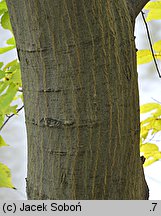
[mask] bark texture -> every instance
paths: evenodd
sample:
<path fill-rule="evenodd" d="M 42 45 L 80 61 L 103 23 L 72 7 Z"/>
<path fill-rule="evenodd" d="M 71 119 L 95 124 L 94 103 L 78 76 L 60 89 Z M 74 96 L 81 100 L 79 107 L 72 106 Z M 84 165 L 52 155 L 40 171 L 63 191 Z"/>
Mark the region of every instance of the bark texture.
<path fill-rule="evenodd" d="M 129 2 L 124 0 L 120 1 L 100 0 L 73 0 L 69 1 L 49 0 L 7 0 L 21 65 L 24 96 L 26 121 L 28 140 L 28 166 L 27 189 L 29 199 L 147 199 L 147 189 L 139 154 L 139 100 L 137 78 L 135 46 L 133 33 L 134 25 L 134 18 L 129 8 Z"/>
<path fill-rule="evenodd" d="M 127 0 L 128 3 L 130 7 L 129 7 L 132 13 L 134 13 L 135 18 L 140 12 L 145 5 L 145 4 L 149 2 L 149 0 Z"/>

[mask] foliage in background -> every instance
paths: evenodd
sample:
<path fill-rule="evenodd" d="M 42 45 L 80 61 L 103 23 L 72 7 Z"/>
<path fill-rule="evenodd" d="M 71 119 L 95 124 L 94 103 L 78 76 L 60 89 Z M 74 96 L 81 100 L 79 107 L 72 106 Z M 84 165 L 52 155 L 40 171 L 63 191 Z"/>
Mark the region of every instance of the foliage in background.
<path fill-rule="evenodd" d="M 11 117 L 9 116 L 17 114 L 17 110 L 18 106 L 16 103 L 16 99 L 19 97 L 22 97 L 22 93 L 18 93 L 18 92 L 22 85 L 21 80 L 20 66 L 18 60 L 16 59 L 6 64 L 5 66 L 3 62 L 0 62 L 0 130 L 2 129 L 7 119 Z M 0 54 L 3 54 L 11 50 L 16 48 L 16 45 L 11 26 L 8 11 L 5 0 L 0 1 L 0 23 L 3 28 L 3 29 L 8 30 L 11 32 L 12 37 L 6 41 L 6 46 L 2 48 L 0 48 Z M 2 163 L 0 163 L 0 187 L 6 187 L 13 188 L 15 189 L 11 181 L 11 175 L 10 170 L 7 166 Z M 8 146 L 2 136 L 0 134 L 0 147 Z M 15 105 L 13 105 L 13 100 L 14 102 Z"/>
<path fill-rule="evenodd" d="M 157 134 L 159 132 L 161 132 L 161 105 L 158 103 L 147 103 L 149 104 L 141 105 L 140 110 L 141 114 L 149 114 L 147 118 L 141 122 L 140 144 L 140 151 L 142 155 L 146 158 L 144 165 L 145 166 L 147 166 L 151 164 L 160 159 L 161 159 L 161 151 L 159 151 L 159 147 L 155 144 L 150 141 L 148 141 L 148 137 L 149 135 L 153 136 Z M 152 45 L 150 40 L 151 50 L 138 50 L 137 53 L 137 64 L 143 64 L 148 63 L 154 60 L 158 74 L 160 75 L 160 72 L 157 65 L 156 60 L 161 60 L 161 40 L 159 40 Z M 146 22 L 149 22 L 153 20 L 161 20 L 161 0 L 157 0 L 157 1 L 150 2 L 143 8 L 148 11 L 147 12 Z"/>
<path fill-rule="evenodd" d="M 144 166 L 147 166 L 151 164 L 160 159 L 161 159 L 161 151 L 160 153 L 159 148 L 156 144 L 149 142 L 147 142 L 148 138 L 149 135 L 153 136 L 157 134 L 157 133 L 161 131 L 161 105 L 158 103 L 148 103 L 146 104 L 141 106 L 140 109 L 140 113 L 143 114 L 150 114 L 150 116 L 145 119 L 146 120 L 141 121 L 141 125 L 140 142 L 140 151 L 144 156 L 146 158 Z"/>
<path fill-rule="evenodd" d="M 157 0 L 157 1 L 147 3 L 144 9 L 148 11 L 147 18 L 146 16 L 146 21 L 149 22 L 155 20 L 161 20 L 161 0 Z M 152 61 L 153 61 L 153 56 L 151 50 L 138 50 L 137 55 L 137 63 L 139 64 L 143 64 L 148 63 Z M 154 52 L 154 55 L 156 59 L 161 60 L 161 40 L 160 40 L 156 42 L 155 42 L 152 47 Z"/>

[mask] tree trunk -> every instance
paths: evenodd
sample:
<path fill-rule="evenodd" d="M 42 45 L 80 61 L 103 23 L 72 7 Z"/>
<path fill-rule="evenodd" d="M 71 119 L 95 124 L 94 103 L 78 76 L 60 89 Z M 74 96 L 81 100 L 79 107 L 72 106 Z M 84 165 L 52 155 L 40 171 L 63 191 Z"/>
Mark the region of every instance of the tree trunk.
<path fill-rule="evenodd" d="M 135 1 L 137 6 L 135 10 L 134 1 L 120 0 L 111 1 L 107 0 L 72 0 L 68 1 L 50 0 L 29 0 L 25 1 L 17 0 L 7 1 L 21 65 L 23 86 L 28 145 L 28 164 L 27 191 L 29 199 L 148 199 L 148 191 L 139 154 L 139 138 L 140 134 L 139 103 L 134 36 L 134 25 L 135 15 L 147 1 Z"/>

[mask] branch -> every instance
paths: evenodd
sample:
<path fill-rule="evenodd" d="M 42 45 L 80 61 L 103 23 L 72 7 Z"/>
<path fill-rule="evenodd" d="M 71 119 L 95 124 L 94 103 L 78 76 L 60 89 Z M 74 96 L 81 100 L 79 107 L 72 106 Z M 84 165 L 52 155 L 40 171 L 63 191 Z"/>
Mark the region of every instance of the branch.
<path fill-rule="evenodd" d="M 7 119 L 6 120 L 0 128 L 0 132 L 9 120 L 11 118 L 15 115 L 15 114 L 11 114 L 13 115 L 7 116 Z M 24 108 L 24 104 L 23 106 L 18 109 L 17 108 L 17 113 L 16 114 L 17 114 Z"/>
<path fill-rule="evenodd" d="M 146 28 L 146 29 L 149 42 L 151 51 L 152 53 L 153 58 L 156 69 L 159 76 L 159 78 L 161 78 L 161 74 L 159 70 L 159 68 L 157 64 L 157 63 L 153 49 L 152 43 L 151 40 L 150 33 L 148 27 L 148 25 L 145 19 L 144 14 L 141 10 L 142 17 Z"/>
<path fill-rule="evenodd" d="M 139 13 L 140 13 L 142 9 L 150 0 L 127 0 L 127 1 L 129 5 L 129 7 L 132 13 L 135 17 L 133 18 L 136 18 Z"/>

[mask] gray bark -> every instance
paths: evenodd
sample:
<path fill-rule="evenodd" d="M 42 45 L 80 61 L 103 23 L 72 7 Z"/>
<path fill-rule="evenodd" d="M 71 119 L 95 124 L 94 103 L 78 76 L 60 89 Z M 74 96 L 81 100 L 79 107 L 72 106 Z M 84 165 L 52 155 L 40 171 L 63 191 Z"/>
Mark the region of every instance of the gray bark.
<path fill-rule="evenodd" d="M 148 0 L 128 0 L 128 2 L 130 9 L 132 12 L 133 14 L 134 12 L 134 16 L 136 19 L 136 17 L 140 12 L 145 5 L 150 1 Z"/>
<path fill-rule="evenodd" d="M 130 21 L 135 18 L 125 0 L 121 1 L 93 0 L 75 0 L 71 1 L 47 0 L 7 0 L 13 28 L 19 52 L 22 74 L 28 143 L 28 166 L 27 189 L 29 199 L 147 199 L 148 192 L 139 155 L 139 134 L 140 130 L 138 85 L 137 80 L 136 59 L 134 39 L 134 23 Z"/>

